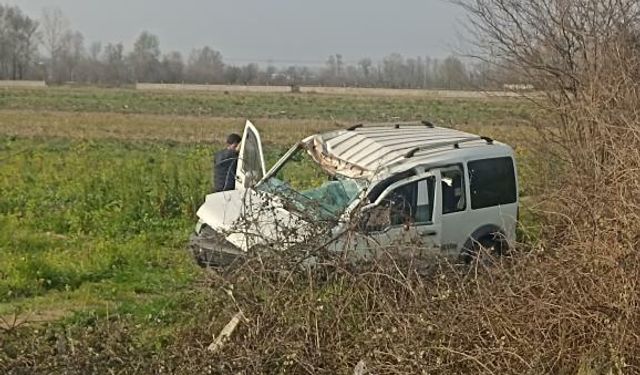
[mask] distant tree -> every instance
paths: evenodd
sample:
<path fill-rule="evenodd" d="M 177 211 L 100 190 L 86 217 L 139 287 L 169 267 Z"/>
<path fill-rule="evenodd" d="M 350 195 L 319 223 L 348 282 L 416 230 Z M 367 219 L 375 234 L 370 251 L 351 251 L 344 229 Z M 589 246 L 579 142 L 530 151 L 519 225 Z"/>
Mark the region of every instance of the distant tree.
<path fill-rule="evenodd" d="M 255 83 L 258 77 L 259 71 L 259 67 L 256 63 L 251 63 L 246 65 L 241 68 L 241 73 L 239 78 L 240 82 L 246 85 Z"/>
<path fill-rule="evenodd" d="M 93 60 L 98 60 L 102 51 L 102 43 L 100 42 L 94 42 L 90 45 L 89 50 L 89 58 Z"/>
<path fill-rule="evenodd" d="M 424 74 L 423 79 L 423 83 L 422 87 L 425 88 L 430 88 L 434 87 L 434 78 L 433 69 L 432 67 L 434 63 L 434 59 L 433 59 L 429 57 L 425 57 L 424 61 L 423 74 Z"/>
<path fill-rule="evenodd" d="M 224 69 L 224 82 L 228 84 L 237 84 L 241 83 L 242 70 L 240 67 L 236 66 L 225 66 Z"/>
<path fill-rule="evenodd" d="M 303 83 L 304 78 L 303 73 L 301 68 L 294 66 L 290 66 L 284 70 L 284 75 L 286 78 L 286 84 L 293 85 L 299 85 Z"/>
<path fill-rule="evenodd" d="M 501 88 L 502 84 L 506 82 L 501 79 L 502 74 L 498 73 L 496 67 L 485 61 L 478 61 L 471 64 L 467 69 L 470 84 L 475 87 L 487 89 L 494 89 Z"/>
<path fill-rule="evenodd" d="M 59 71 L 58 67 L 60 54 L 64 39 L 69 31 L 69 22 L 62 12 L 60 8 L 56 7 L 48 7 L 43 9 L 42 19 L 41 21 L 43 33 L 43 39 L 45 48 L 49 54 L 49 67 L 48 72 L 50 81 L 60 81 L 60 78 L 55 75 Z"/>
<path fill-rule="evenodd" d="M 104 65 L 101 60 L 102 46 L 102 42 L 94 42 L 89 45 L 86 59 L 85 78 L 87 82 L 94 83 L 100 83 L 103 79 L 103 73 Z"/>
<path fill-rule="evenodd" d="M 184 77 L 185 65 L 182 56 L 179 52 L 171 52 L 164 55 L 162 62 L 162 81 L 169 83 L 178 83 L 184 81 Z"/>
<path fill-rule="evenodd" d="M 277 69 L 275 66 L 269 65 L 266 69 L 264 73 L 266 83 L 272 83 L 277 77 Z"/>
<path fill-rule="evenodd" d="M 363 76 L 360 72 L 358 67 L 353 65 L 348 65 L 344 68 L 343 79 L 343 84 L 349 86 L 361 86 L 364 80 Z"/>
<path fill-rule="evenodd" d="M 28 74 L 33 62 L 33 57 L 37 54 L 38 38 L 38 23 L 22 13 L 18 7 L 7 7 L 0 5 L 0 78 L 22 79 Z"/>
<path fill-rule="evenodd" d="M 468 78 L 465 65 L 457 58 L 453 56 L 448 56 L 442 63 L 440 67 L 440 74 L 442 78 L 445 88 L 452 89 L 459 89 L 463 88 L 468 87 Z"/>
<path fill-rule="evenodd" d="M 371 59 L 369 58 L 364 58 L 360 60 L 359 59 L 358 66 L 359 66 L 361 70 L 365 80 L 367 81 L 369 80 L 373 63 Z"/>
<path fill-rule="evenodd" d="M 84 37 L 79 31 L 72 32 L 68 31 L 61 40 L 58 59 L 59 63 L 55 70 L 56 76 L 65 81 L 80 81 L 85 80 L 85 75 L 78 76 L 78 67 L 84 63 L 85 56 Z"/>
<path fill-rule="evenodd" d="M 405 63 L 406 63 L 405 75 L 403 78 L 405 87 L 412 88 L 416 88 L 421 87 L 422 79 L 422 66 L 420 58 L 407 58 Z"/>
<path fill-rule="evenodd" d="M 343 57 L 341 54 L 337 54 L 335 55 L 336 63 L 336 76 L 340 77 L 343 73 L 344 66 Z"/>
<path fill-rule="evenodd" d="M 115 44 L 110 43 L 105 46 L 103 54 L 104 72 L 103 81 L 118 85 L 128 82 L 130 79 L 127 70 L 124 53 L 124 48 L 121 43 Z"/>
<path fill-rule="evenodd" d="M 82 33 L 70 30 L 69 23 L 59 7 L 43 8 L 41 24 L 24 16 L 18 8 L 0 5 L 0 78 L 20 79 L 28 75 L 35 76 L 45 75 L 49 81 L 60 82 L 69 80 L 96 83 L 108 83 L 117 85 L 134 81 L 149 82 L 185 82 L 207 84 L 224 83 L 240 84 L 315 85 L 356 86 L 402 88 L 458 88 L 501 87 L 503 83 L 519 82 L 520 77 L 509 75 L 508 70 L 498 71 L 493 67 L 467 64 L 454 56 L 441 60 L 425 57 L 406 58 L 397 53 L 389 54 L 381 60 L 374 61 L 370 58 L 363 58 L 353 64 L 346 62 L 342 54 L 338 53 L 328 56 L 324 67 L 314 68 L 299 65 L 280 67 L 269 66 L 263 70 L 255 63 L 238 66 L 225 65 L 221 53 L 207 46 L 191 50 L 186 63 L 181 53 L 173 52 L 162 55 L 158 36 L 145 31 L 138 36 L 130 53 L 125 56 L 122 44 L 108 44 L 104 46 L 99 42 L 92 43 L 86 49 Z M 47 70 L 37 57 L 39 44 L 43 44 L 46 55 Z"/>
<path fill-rule="evenodd" d="M 344 78 L 344 65 L 343 56 L 340 54 L 330 55 L 326 62 L 326 68 L 322 74 L 321 80 L 323 84 L 334 85 L 338 85 L 342 83 Z"/>
<path fill-rule="evenodd" d="M 160 80 L 160 63 L 159 59 L 161 54 L 159 38 L 156 36 L 144 30 L 139 36 L 134 44 L 134 48 L 129 57 L 132 65 L 135 78 L 137 82 L 156 82 Z"/>
<path fill-rule="evenodd" d="M 330 85 L 335 83 L 337 75 L 337 61 L 335 56 L 334 55 L 330 55 L 327 60 L 326 63 L 327 68 L 323 75 L 323 83 L 326 84 Z"/>
<path fill-rule="evenodd" d="M 404 60 L 403 55 L 396 53 L 392 53 L 384 58 L 382 63 L 383 65 L 383 71 L 382 71 L 384 83 L 387 87 L 397 88 L 402 87 L 403 80 Z"/>
<path fill-rule="evenodd" d="M 196 83 L 218 83 L 226 80 L 225 66 L 223 62 L 223 58 L 221 53 L 207 46 L 203 48 L 193 50 L 190 55 L 186 71 L 186 77 L 189 82 Z"/>

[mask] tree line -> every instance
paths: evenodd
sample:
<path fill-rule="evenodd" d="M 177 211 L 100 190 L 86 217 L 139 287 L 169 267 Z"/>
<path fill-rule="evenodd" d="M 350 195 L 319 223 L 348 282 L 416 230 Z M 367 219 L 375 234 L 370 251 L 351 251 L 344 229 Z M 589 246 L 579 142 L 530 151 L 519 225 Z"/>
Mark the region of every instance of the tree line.
<path fill-rule="evenodd" d="M 51 84 L 74 82 L 101 85 L 125 85 L 137 82 L 162 83 L 269 85 L 315 85 L 365 87 L 467 89 L 496 87 L 508 81 L 495 79 L 500 75 L 487 65 L 468 63 L 454 56 L 441 59 L 426 57 L 407 58 L 397 53 L 390 54 L 380 61 L 364 58 L 354 63 L 346 63 L 342 54 L 330 55 L 322 67 L 314 67 L 294 65 L 285 67 L 270 65 L 263 67 L 255 63 L 237 65 L 225 63 L 221 52 L 207 46 L 195 48 L 186 56 L 177 51 L 162 52 L 158 36 L 145 31 L 138 36 L 131 50 L 127 51 L 122 43 L 108 43 L 94 42 L 87 44 L 82 33 L 72 29 L 68 20 L 59 8 L 45 8 L 40 18 L 36 20 L 25 14 L 16 6 L 0 6 L 0 79 L 32 79 L 45 80 Z"/>

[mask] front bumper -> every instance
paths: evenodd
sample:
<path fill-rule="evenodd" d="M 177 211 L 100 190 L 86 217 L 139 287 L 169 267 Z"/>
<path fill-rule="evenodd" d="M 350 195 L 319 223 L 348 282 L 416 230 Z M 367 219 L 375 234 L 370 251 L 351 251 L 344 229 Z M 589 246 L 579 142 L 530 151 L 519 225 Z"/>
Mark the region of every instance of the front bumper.
<path fill-rule="evenodd" d="M 198 233 L 191 236 L 189 243 L 189 249 L 192 255 L 198 264 L 203 267 L 224 267 L 243 260 L 246 254 L 245 252 L 239 249 L 231 243 L 220 233 L 205 225 L 201 227 Z"/>

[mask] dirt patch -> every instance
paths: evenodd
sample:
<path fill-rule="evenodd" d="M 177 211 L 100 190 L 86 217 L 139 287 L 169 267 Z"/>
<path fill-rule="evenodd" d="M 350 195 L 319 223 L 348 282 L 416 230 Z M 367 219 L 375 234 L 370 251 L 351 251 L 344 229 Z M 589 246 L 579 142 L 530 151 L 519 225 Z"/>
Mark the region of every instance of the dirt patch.
<path fill-rule="evenodd" d="M 0 331 L 10 331 L 19 327 L 59 320 L 67 316 L 71 311 L 64 309 L 50 309 L 43 311 L 36 311 L 0 316 Z"/>
<path fill-rule="evenodd" d="M 337 95 L 342 95 L 401 96 L 441 98 L 471 99 L 490 98 L 516 98 L 521 97 L 525 94 L 528 96 L 540 96 L 539 92 L 493 91 L 471 90 L 450 90 L 416 89 L 371 88 L 351 87 L 307 86 L 299 86 L 297 92 L 303 93 Z M 231 85 L 209 85 L 187 84 L 159 84 L 137 83 L 135 89 L 146 91 L 193 91 L 216 92 L 243 92 L 266 93 L 287 93 L 292 92 L 292 88 L 288 86 Z"/>

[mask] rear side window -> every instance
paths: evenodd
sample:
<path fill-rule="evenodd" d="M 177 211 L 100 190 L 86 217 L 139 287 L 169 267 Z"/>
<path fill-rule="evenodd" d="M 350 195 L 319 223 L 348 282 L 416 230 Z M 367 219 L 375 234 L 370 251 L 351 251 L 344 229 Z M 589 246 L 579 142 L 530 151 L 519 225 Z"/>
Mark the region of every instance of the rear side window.
<path fill-rule="evenodd" d="M 464 175 L 464 170 L 461 164 L 441 169 L 442 213 L 446 214 L 463 211 L 466 209 Z"/>
<path fill-rule="evenodd" d="M 471 205 L 472 209 L 479 209 L 494 206 L 515 203 L 517 199 L 516 182 L 513 161 L 510 157 L 486 159 L 473 161 L 468 163 L 468 169 L 470 185 L 471 201 Z"/>

